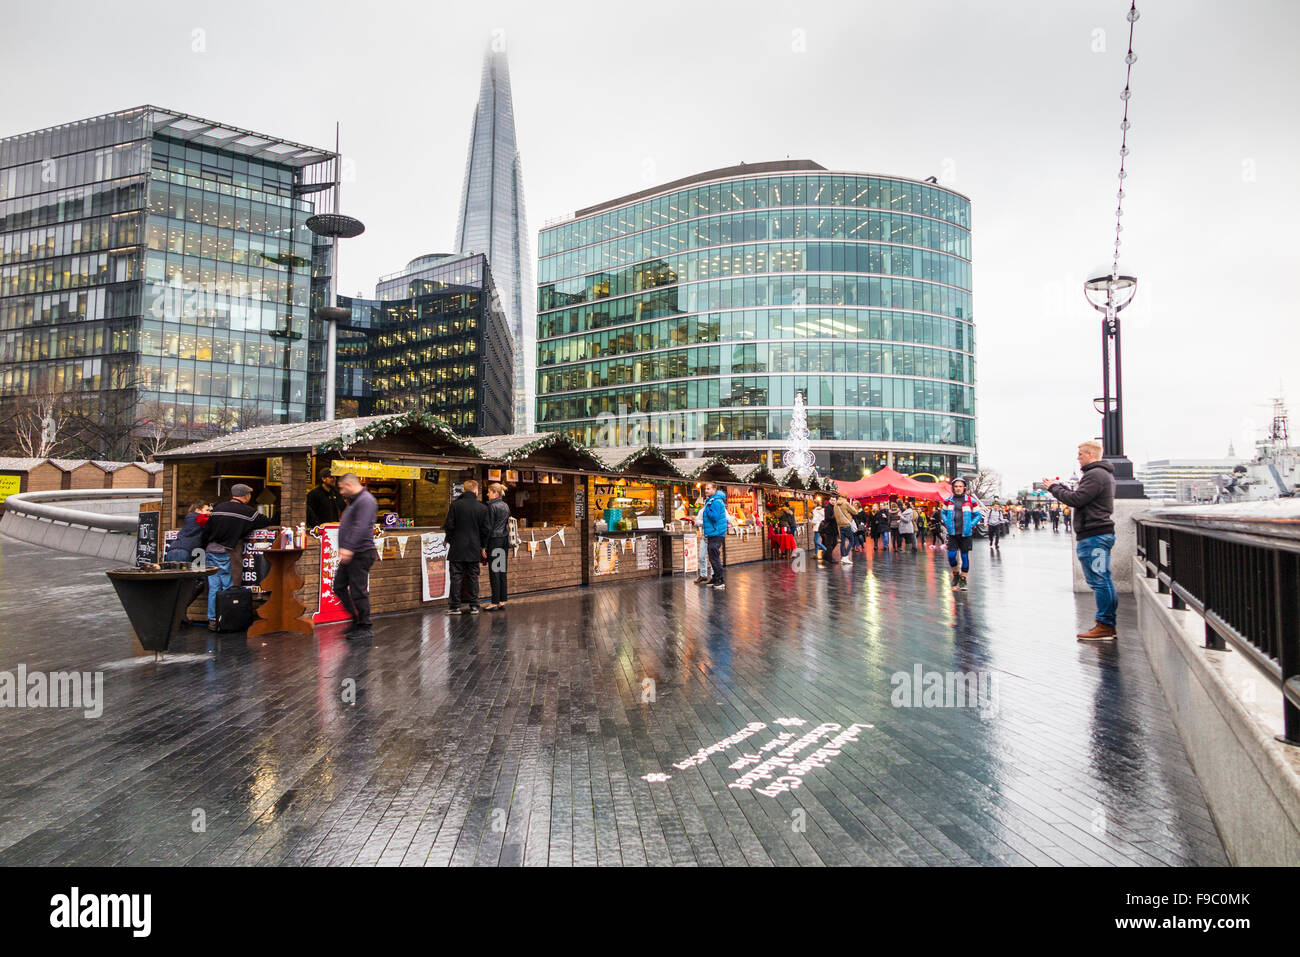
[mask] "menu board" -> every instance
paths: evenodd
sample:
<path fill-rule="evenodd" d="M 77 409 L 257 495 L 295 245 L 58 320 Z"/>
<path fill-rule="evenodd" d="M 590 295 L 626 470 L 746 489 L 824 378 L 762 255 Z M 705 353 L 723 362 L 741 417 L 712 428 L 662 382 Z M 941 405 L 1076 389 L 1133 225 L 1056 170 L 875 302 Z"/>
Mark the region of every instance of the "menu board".
<path fill-rule="evenodd" d="M 135 565 L 139 567 L 160 563 L 160 528 L 161 512 L 159 503 L 146 503 L 139 512 L 137 535 Z"/>
<path fill-rule="evenodd" d="M 422 600 L 431 601 L 448 597 L 450 589 L 450 581 L 447 557 L 449 550 L 444 532 L 428 532 L 421 535 Z"/>
<path fill-rule="evenodd" d="M 240 584 L 246 587 L 258 588 L 270 572 L 270 561 L 261 552 L 274 546 L 278 530 L 270 528 L 252 531 L 245 540 L 241 560 Z"/>
<path fill-rule="evenodd" d="M 599 575 L 614 574 L 617 570 L 620 541 L 611 539 L 600 539 L 594 545 L 594 574 Z"/>

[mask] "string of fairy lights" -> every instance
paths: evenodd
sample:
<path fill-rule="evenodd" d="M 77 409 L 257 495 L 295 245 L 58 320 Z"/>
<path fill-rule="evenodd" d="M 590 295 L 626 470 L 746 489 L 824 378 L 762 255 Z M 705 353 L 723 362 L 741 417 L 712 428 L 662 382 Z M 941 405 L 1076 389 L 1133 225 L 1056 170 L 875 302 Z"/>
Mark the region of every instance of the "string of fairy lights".
<path fill-rule="evenodd" d="M 1134 26 L 1140 15 L 1136 7 L 1136 0 L 1131 0 L 1131 6 L 1127 16 L 1130 27 L 1128 47 L 1124 60 L 1126 64 L 1126 79 L 1124 88 L 1120 96 L 1124 104 L 1123 118 L 1121 125 L 1122 136 L 1120 152 L 1121 159 L 1118 179 L 1117 206 L 1115 212 L 1116 217 L 1115 244 L 1112 268 L 1112 277 L 1118 277 L 1121 241 L 1123 209 L 1123 201 L 1126 195 L 1124 187 L 1127 176 L 1126 162 L 1129 151 L 1127 144 L 1127 136 L 1131 126 L 1128 116 L 1129 105 L 1131 97 L 1131 79 L 1132 69 L 1137 57 L 1133 50 L 1133 40 Z"/>

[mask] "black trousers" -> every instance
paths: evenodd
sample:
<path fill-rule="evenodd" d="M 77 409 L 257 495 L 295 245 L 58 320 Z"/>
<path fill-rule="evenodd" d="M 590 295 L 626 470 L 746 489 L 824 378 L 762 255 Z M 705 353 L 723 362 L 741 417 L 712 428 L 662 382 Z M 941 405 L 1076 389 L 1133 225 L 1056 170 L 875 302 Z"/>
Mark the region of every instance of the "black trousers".
<path fill-rule="evenodd" d="M 479 607 L 479 577 L 480 561 L 450 561 L 450 592 L 447 605 L 452 609 L 460 607 L 463 595 L 466 591 L 470 597 L 464 600 L 471 607 Z"/>
<path fill-rule="evenodd" d="M 509 542 L 507 538 L 490 539 L 488 544 L 489 570 L 492 603 L 499 604 L 507 601 L 507 564 L 509 552 Z"/>
<path fill-rule="evenodd" d="M 725 567 L 723 559 L 723 546 L 725 540 L 723 536 L 707 537 L 707 554 L 712 574 L 712 582 L 716 585 L 725 584 Z"/>
<path fill-rule="evenodd" d="M 333 589 L 340 602 L 353 618 L 355 623 L 365 625 L 370 624 L 369 572 L 377 558 L 377 551 L 373 549 L 354 553 L 350 561 L 345 563 L 340 562 L 334 578 Z"/>

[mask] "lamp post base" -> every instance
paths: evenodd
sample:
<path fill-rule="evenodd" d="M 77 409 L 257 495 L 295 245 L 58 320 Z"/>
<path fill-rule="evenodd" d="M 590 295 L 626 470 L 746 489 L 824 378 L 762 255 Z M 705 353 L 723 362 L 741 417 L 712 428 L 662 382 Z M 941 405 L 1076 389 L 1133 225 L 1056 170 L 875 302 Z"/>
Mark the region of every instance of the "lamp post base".
<path fill-rule="evenodd" d="M 1147 499 L 1142 483 L 1134 477 L 1133 466 L 1132 462 L 1124 455 L 1105 457 L 1112 464 L 1115 481 L 1114 498 L 1119 499 Z"/>

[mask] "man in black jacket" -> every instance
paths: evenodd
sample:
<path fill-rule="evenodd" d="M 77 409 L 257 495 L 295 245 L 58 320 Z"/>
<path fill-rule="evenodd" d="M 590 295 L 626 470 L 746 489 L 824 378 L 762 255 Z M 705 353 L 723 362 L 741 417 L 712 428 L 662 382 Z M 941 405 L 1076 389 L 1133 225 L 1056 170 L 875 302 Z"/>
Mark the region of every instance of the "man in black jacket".
<path fill-rule="evenodd" d="M 323 524 L 337 522 L 343 509 L 344 502 L 338 491 L 337 481 L 328 468 L 321 473 L 319 485 L 306 495 L 306 525 L 309 530 Z"/>
<path fill-rule="evenodd" d="M 490 528 L 488 508 L 477 498 L 478 482 L 471 479 L 463 483 L 464 492 L 450 505 L 444 527 L 447 539 L 450 576 L 450 591 L 448 599 L 448 614 L 459 614 L 463 587 L 470 593 L 466 613 L 473 615 L 479 614 L 479 564 L 487 555 L 486 549 Z"/>
<path fill-rule="evenodd" d="M 373 496 L 361 483 L 356 475 L 349 473 L 339 479 L 339 487 L 348 503 L 341 516 L 338 532 L 339 562 L 333 581 L 333 590 L 340 602 L 353 618 L 349 631 L 363 631 L 371 627 L 371 613 L 368 589 L 370 569 L 379 556 L 374 541 L 374 527 L 377 517 L 377 503 Z"/>
<path fill-rule="evenodd" d="M 232 561 L 239 563 L 243 548 L 243 541 L 252 531 L 269 526 L 270 520 L 250 504 L 252 488 L 244 484 L 236 484 L 231 489 L 231 500 L 220 504 L 213 508 L 203 529 L 201 538 L 207 566 L 219 569 L 214 575 L 209 576 L 208 621 L 209 630 L 217 631 L 216 612 L 217 593 L 233 585 Z"/>
<path fill-rule="evenodd" d="M 506 486 L 500 483 L 494 483 L 488 486 L 488 508 L 490 526 L 487 540 L 491 601 L 486 607 L 489 611 L 503 608 L 507 601 L 507 559 L 510 535 L 509 531 L 510 509 L 504 497 L 507 491 Z"/>
<path fill-rule="evenodd" d="M 1113 641 L 1116 636 L 1117 593 L 1111 576 L 1110 555 L 1115 539 L 1113 517 L 1114 481 L 1112 464 L 1102 458 L 1102 444 L 1093 440 L 1079 444 L 1077 457 L 1082 471 L 1082 477 L 1073 491 L 1060 482 L 1044 478 L 1041 484 L 1057 499 L 1075 510 L 1076 554 L 1081 565 L 1085 579 L 1094 592 L 1096 604 L 1096 622 L 1093 628 L 1077 636 L 1082 641 Z"/>

